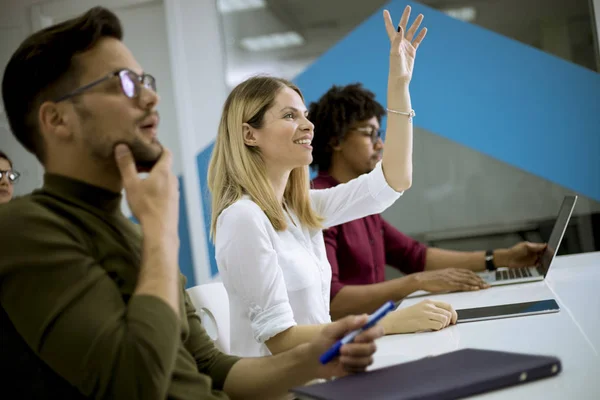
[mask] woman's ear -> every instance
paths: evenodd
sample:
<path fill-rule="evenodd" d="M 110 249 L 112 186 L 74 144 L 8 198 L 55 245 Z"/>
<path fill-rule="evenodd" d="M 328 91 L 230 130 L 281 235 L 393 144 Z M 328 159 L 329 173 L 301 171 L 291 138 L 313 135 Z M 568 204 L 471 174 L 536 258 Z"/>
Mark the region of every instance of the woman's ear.
<path fill-rule="evenodd" d="M 243 123 L 242 130 L 243 128 L 243 134 L 244 142 L 247 146 L 254 147 L 258 145 L 257 140 L 256 133 L 255 129 L 251 127 L 248 123 Z"/>

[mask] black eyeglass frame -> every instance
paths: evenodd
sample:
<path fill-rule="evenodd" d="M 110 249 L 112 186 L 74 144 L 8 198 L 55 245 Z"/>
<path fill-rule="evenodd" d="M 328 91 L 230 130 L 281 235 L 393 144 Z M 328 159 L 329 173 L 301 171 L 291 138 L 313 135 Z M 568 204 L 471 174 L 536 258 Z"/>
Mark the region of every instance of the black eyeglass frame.
<path fill-rule="evenodd" d="M 19 172 L 12 170 L 0 170 L 0 180 L 4 179 L 4 174 L 7 174 L 9 183 L 14 184 L 16 183 L 21 175 Z M 13 177 L 10 177 L 12 173 Z"/>
<path fill-rule="evenodd" d="M 355 127 L 350 129 L 350 131 L 353 131 L 358 132 L 364 135 L 365 136 L 370 136 L 371 141 L 374 146 L 384 135 L 384 130 L 382 129 L 376 129 L 375 127 L 368 125 L 370 126 Z"/>
<path fill-rule="evenodd" d="M 129 98 L 136 98 L 140 92 L 140 86 L 143 86 L 155 92 L 157 91 L 156 86 L 156 79 L 151 75 L 146 73 L 139 75 L 130 69 L 124 68 L 112 72 L 109 74 L 92 82 L 78 88 L 66 94 L 55 99 L 54 102 L 60 102 L 66 100 L 82 93 L 97 85 L 115 77 L 119 77 L 121 91 Z M 128 84 L 133 84 L 132 89 L 134 91 L 128 93 Z"/>

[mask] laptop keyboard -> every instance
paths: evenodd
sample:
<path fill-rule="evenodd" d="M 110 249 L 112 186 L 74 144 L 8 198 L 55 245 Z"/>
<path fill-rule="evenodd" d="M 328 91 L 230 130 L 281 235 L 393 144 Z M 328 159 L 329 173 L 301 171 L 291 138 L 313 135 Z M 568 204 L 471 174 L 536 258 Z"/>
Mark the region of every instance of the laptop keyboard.
<path fill-rule="evenodd" d="M 501 280 L 514 279 L 530 277 L 532 276 L 528 268 L 513 268 L 506 270 L 496 271 L 496 280 Z"/>

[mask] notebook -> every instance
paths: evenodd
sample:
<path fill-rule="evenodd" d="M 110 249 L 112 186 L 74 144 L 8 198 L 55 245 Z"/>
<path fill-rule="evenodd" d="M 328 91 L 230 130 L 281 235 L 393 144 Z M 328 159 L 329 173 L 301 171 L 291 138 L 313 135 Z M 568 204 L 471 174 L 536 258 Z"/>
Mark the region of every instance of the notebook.
<path fill-rule="evenodd" d="M 340 378 L 320 384 L 298 387 L 291 390 L 299 399 L 334 400 L 368 399 L 373 400 L 400 400 L 457 399 L 510 386 L 521 384 L 558 374 L 562 368 L 560 360 L 554 357 L 475 349 L 464 349 L 453 352 Z"/>

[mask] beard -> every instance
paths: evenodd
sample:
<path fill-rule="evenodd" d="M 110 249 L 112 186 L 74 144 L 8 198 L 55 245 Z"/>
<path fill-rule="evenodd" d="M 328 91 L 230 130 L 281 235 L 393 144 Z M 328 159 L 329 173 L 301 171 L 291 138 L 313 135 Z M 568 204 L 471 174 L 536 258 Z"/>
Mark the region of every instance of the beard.
<path fill-rule="evenodd" d="M 138 172 L 150 172 L 161 156 L 163 152 L 163 147 L 157 140 L 154 145 L 152 144 L 148 144 L 137 138 L 130 143 L 126 143 L 130 149 L 137 168 Z"/>
<path fill-rule="evenodd" d="M 150 145 L 138 138 L 135 139 L 126 141 L 122 140 L 117 141 L 107 146 L 107 144 L 93 149 L 91 155 L 100 162 L 110 164 L 116 167 L 115 160 L 115 154 L 114 152 L 117 145 L 122 144 L 126 145 L 130 151 L 136 167 L 137 172 L 142 173 L 150 172 L 162 155 L 164 149 L 160 142 L 156 141 Z"/>
<path fill-rule="evenodd" d="M 107 137 L 97 130 L 93 123 L 92 114 L 85 107 L 77 106 L 76 110 L 87 133 L 84 137 L 87 146 L 90 150 L 91 156 L 101 163 L 107 163 L 114 164 L 114 149 L 119 144 L 124 144 L 129 147 L 137 169 L 139 173 L 149 172 L 159 160 L 163 152 L 163 147 L 159 141 L 155 139 L 150 144 L 134 134 L 129 133 L 130 138 L 125 140 L 118 140 L 112 143 L 109 142 Z M 140 119 L 142 122 L 149 114 Z"/>
<path fill-rule="evenodd" d="M 97 142 L 90 146 L 90 154 L 98 163 L 116 168 L 115 157 L 115 149 L 118 144 L 123 144 L 129 148 L 138 173 L 149 173 L 161 157 L 164 150 L 163 146 L 156 140 L 152 143 L 148 143 L 137 137 L 129 140 L 118 140 L 111 143 L 101 142 Z"/>

